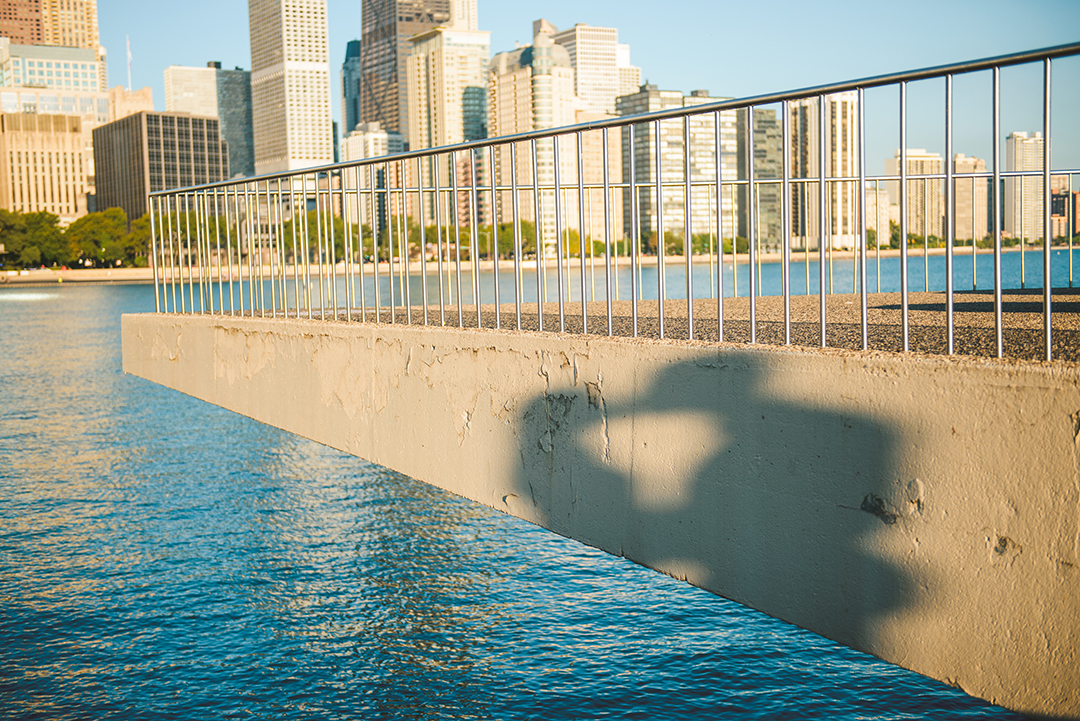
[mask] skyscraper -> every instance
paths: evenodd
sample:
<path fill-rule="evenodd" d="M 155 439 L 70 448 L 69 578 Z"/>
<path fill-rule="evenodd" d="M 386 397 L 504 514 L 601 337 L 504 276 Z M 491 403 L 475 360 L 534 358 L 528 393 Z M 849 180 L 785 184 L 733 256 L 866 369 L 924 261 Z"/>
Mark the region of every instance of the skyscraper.
<path fill-rule="evenodd" d="M 629 178 L 629 153 L 634 152 L 636 182 L 639 186 L 657 183 L 656 142 L 668 151 L 661 153 L 659 172 L 663 185 L 663 229 L 685 236 L 685 191 L 679 184 L 684 182 L 686 141 L 682 119 L 671 119 L 659 122 L 659 138 L 650 126 L 636 126 L 633 149 L 629 144 L 629 132 L 623 132 L 623 178 Z M 633 115 L 707 103 L 723 99 L 709 96 L 706 90 L 698 90 L 685 97 L 680 91 L 660 91 L 655 85 L 645 84 L 636 94 L 618 97 L 617 106 L 620 115 Z M 690 164 L 691 182 L 710 183 L 716 179 L 716 143 L 713 113 L 690 116 Z M 726 109 L 720 113 L 721 131 L 721 173 L 724 181 L 735 180 L 737 173 L 737 113 Z M 698 187 L 691 196 L 691 233 L 715 233 L 715 215 L 718 201 L 710 188 Z M 638 187 L 638 219 L 643 239 L 656 232 L 658 218 L 656 190 Z M 722 197 L 722 229 L 725 239 L 731 239 L 736 231 L 736 215 L 729 189 L 725 187 Z M 630 219 L 630 195 L 628 189 L 624 193 L 624 216 Z"/>
<path fill-rule="evenodd" d="M 41 0 L 5 0 L 0 6 L 0 37 L 9 38 L 12 43 L 30 45 L 43 44 L 42 33 Z"/>
<path fill-rule="evenodd" d="M 252 120 L 255 170 L 257 174 L 305 168 L 332 163 L 333 154 L 326 0 L 248 0 L 252 63 L 251 80 Z"/>
<path fill-rule="evenodd" d="M 582 110 L 599 113 L 612 114 L 616 113 L 615 98 L 622 94 L 636 91 L 636 86 L 629 85 L 636 79 L 640 80 L 640 70 L 629 65 L 629 46 L 618 44 L 618 30 L 614 28 L 596 27 L 580 23 L 568 30 L 560 32 L 544 19 L 534 22 L 534 27 L 542 23 L 551 29 L 553 41 L 567 49 L 575 75 L 575 92 L 580 102 Z M 626 64 L 620 70 L 620 60 Z"/>
<path fill-rule="evenodd" d="M 487 137 L 486 122 L 487 71 L 490 54 L 490 32 L 437 28 L 412 37 L 413 49 L 409 57 L 407 86 L 409 107 L 418 110 L 409 117 L 409 137 L 410 149 L 437 147 Z"/>
<path fill-rule="evenodd" d="M 341 72 L 342 110 L 342 130 L 344 135 L 351 133 L 361 121 L 360 116 L 360 99 L 362 74 L 361 53 L 361 45 L 359 39 L 347 42 L 346 55 Z"/>
<path fill-rule="evenodd" d="M 409 109 L 409 145 L 412 150 L 448 145 L 486 138 L 487 109 L 487 72 L 490 55 L 490 32 L 435 28 L 412 38 L 413 48 L 408 60 L 407 87 Z M 479 182 L 486 180 L 487 157 L 483 154 L 476 154 L 476 167 L 470 167 L 468 152 L 458 155 L 455 171 L 461 184 L 470 183 L 474 173 Z M 458 216 L 464 224 L 471 224 L 471 209 L 465 204 L 458 209 Z M 482 222 L 487 213 L 487 199 L 481 199 L 477 211 Z M 449 178 L 443 178 L 444 188 Z"/>
<path fill-rule="evenodd" d="M 164 70 L 166 110 L 220 118 L 220 134 L 228 143 L 229 176 L 252 176 L 255 172 L 253 149 L 252 109 L 250 73 L 241 69 L 222 70 L 219 62 L 209 62 L 206 68 L 171 66 Z"/>
<path fill-rule="evenodd" d="M 410 38 L 439 26 L 451 25 L 451 0 L 363 0 L 361 14 L 360 68 L 359 89 L 359 122 L 378 122 L 386 132 L 397 132 L 407 136 L 409 131 L 406 67 L 411 48 Z"/>
<path fill-rule="evenodd" d="M 859 241 L 857 220 L 858 200 L 858 183 L 854 181 L 858 176 L 857 112 L 858 96 L 852 91 L 825 96 L 825 165 L 823 175 L 828 178 L 852 178 L 851 182 L 836 181 L 826 184 L 826 247 L 841 248 L 855 248 Z M 810 98 L 790 103 L 790 122 L 792 178 L 820 178 L 822 157 L 820 112 L 817 98 Z M 792 184 L 792 248 L 817 248 L 820 230 L 819 189 L 816 182 Z"/>
<path fill-rule="evenodd" d="M 550 26 L 534 24 L 536 34 L 531 45 L 495 55 L 489 64 L 488 81 L 488 137 L 495 137 L 574 124 L 575 120 L 574 76 L 567 49 L 552 42 Z M 532 183 L 532 155 L 522 147 L 518 149 L 515 168 L 511 164 L 510 146 L 500 146 L 494 150 L 497 160 L 495 164 L 496 180 L 500 186 L 510 185 L 510 173 L 514 172 L 520 184 Z M 554 182 L 554 142 L 546 139 L 537 142 L 537 176 L 541 184 L 550 185 Z M 572 142 L 560 139 L 561 171 L 567 179 L 576 173 L 575 150 Z M 543 192 L 540 198 L 542 218 L 555 218 L 554 192 Z M 522 220 L 535 221 L 534 204 L 523 194 L 518 200 Z M 546 223 L 540 229 L 543 245 L 554 247 L 555 241 L 554 223 Z M 504 195 L 499 197 L 498 214 L 507 219 L 512 211 L 512 198 Z"/>
<path fill-rule="evenodd" d="M 988 193 L 990 185 L 987 178 L 957 178 L 955 182 L 954 201 L 954 235 L 956 240 L 980 240 L 988 236 L 989 225 L 989 212 Z M 954 155 L 954 173 L 986 172 L 986 162 L 979 158 L 965 156 L 963 153 Z"/>
<path fill-rule="evenodd" d="M 907 212 L 907 233 L 918 236 L 943 238 L 945 211 L 942 181 L 934 179 L 909 178 L 907 182 L 906 208 Z M 907 153 L 907 172 L 908 176 L 944 174 L 944 160 L 939 154 L 920 149 L 908 148 Z M 900 151 L 896 150 L 894 158 L 886 160 L 886 175 L 900 175 Z M 894 203 L 899 203 L 899 182 L 891 182 L 890 193 Z"/>
<path fill-rule="evenodd" d="M 1043 182 L 1041 177 L 1006 177 L 1005 182 L 1003 231 L 1010 237 L 1032 241 L 1043 237 Z M 1043 171 L 1043 138 L 1041 132 L 1032 133 L 1019 131 L 1011 133 L 1006 140 L 1006 171 Z"/>

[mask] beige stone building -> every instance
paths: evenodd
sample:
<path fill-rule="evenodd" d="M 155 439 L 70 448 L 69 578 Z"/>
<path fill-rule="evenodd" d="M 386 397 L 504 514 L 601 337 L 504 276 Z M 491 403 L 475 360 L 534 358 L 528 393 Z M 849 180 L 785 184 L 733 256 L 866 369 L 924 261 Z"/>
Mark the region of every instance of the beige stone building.
<path fill-rule="evenodd" d="M 76 115 L 49 115 L 22 113 L 2 113 L 0 117 L 0 208 L 23 213 L 42 211 L 56 214 L 65 225 L 86 213 L 87 178 L 88 174 L 81 117 Z"/>
<path fill-rule="evenodd" d="M 108 91 L 110 108 L 109 121 L 113 121 L 144 111 L 154 112 L 154 104 L 151 87 L 147 86 L 137 90 L 128 90 L 122 86 L 115 86 Z"/>
<path fill-rule="evenodd" d="M 954 194 L 954 236 L 956 240 L 967 241 L 974 239 L 978 241 L 988 236 L 989 224 L 989 190 L 990 184 L 985 176 L 973 178 L 956 178 Z M 954 156 L 954 173 L 986 173 L 986 162 L 979 158 L 969 157 L 961 153 Z"/>
<path fill-rule="evenodd" d="M 945 212 L 943 186 L 943 180 L 913 177 L 923 175 L 939 175 L 944 173 L 944 160 L 941 155 L 919 148 L 908 148 L 906 153 L 907 173 L 906 213 L 907 217 L 907 234 L 919 236 L 943 238 Z M 901 163 L 900 150 L 896 150 L 893 158 L 886 159 L 886 175 L 900 176 Z M 897 180 L 889 184 L 890 198 L 893 203 L 899 204 L 900 184 Z"/>

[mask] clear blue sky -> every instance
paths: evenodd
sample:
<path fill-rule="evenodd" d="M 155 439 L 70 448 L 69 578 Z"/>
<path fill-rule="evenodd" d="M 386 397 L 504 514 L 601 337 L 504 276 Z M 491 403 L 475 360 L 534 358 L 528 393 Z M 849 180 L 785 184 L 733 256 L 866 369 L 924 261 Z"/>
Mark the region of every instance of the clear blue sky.
<path fill-rule="evenodd" d="M 526 3 L 513 0 L 478 0 L 480 29 L 492 31 L 492 53 L 513 48 L 514 41 L 530 42 L 532 21 L 541 15 L 563 29 L 578 22 L 619 28 L 620 41 L 630 44 L 632 62 L 642 68 L 644 78 L 664 89 L 709 89 L 713 95 L 749 96 L 1080 41 L 1080 0 L 909 0 L 903 4 L 859 0 L 775 0 L 771 2 L 611 1 Z M 131 37 L 133 87 L 152 86 L 157 108 L 164 109 L 163 71 L 169 64 L 203 66 L 209 60 L 220 60 L 224 67 L 250 67 L 247 3 L 239 0 L 186 0 L 180 3 L 148 3 L 144 0 L 98 0 L 101 40 L 109 52 L 109 85 L 127 84 L 125 36 Z M 1055 63 L 1055 157 L 1077 168 L 1080 145 L 1080 58 Z M 335 120 L 340 116 L 339 73 L 347 42 L 360 36 L 360 0 L 328 0 Z M 1005 77 L 1004 129 L 1041 129 L 1041 116 L 1018 108 L 1038 106 L 1032 74 L 1018 71 Z M 936 87 L 912 90 L 912 111 L 939 117 L 940 91 Z M 939 130 L 913 122 L 910 146 L 943 150 Z M 955 150 L 989 158 L 989 142 L 981 130 L 968 139 L 959 128 Z M 958 111 L 982 106 L 982 94 L 957 85 Z M 871 137 L 870 157 L 883 157 L 896 140 Z M 891 98 L 882 98 L 877 114 L 889 119 Z"/>

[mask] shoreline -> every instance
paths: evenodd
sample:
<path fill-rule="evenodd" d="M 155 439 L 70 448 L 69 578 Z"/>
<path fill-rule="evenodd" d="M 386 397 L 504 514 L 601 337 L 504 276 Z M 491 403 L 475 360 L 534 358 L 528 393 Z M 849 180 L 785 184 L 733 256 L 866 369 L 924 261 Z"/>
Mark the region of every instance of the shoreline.
<path fill-rule="evenodd" d="M 7 286 L 50 286 L 68 284 L 80 285 L 97 284 L 111 285 L 134 284 L 149 284 L 153 282 L 153 268 L 83 269 L 34 269 L 0 272 L 0 288 Z M 826 253 L 826 259 L 836 262 L 855 260 L 857 253 L 851 250 L 836 250 Z M 901 257 L 901 249 L 869 250 L 866 260 Z M 756 259 L 761 264 L 781 263 L 781 253 L 759 253 Z M 685 266 L 685 256 L 665 255 L 665 265 Z M 641 256 L 638 263 L 644 267 L 658 266 L 658 256 Z M 419 260 L 409 262 L 409 275 L 419 275 L 424 267 Z M 794 249 L 791 253 L 791 263 L 800 263 L 806 259 L 806 252 Z M 499 260 L 499 270 L 513 272 L 516 264 L 511 260 Z M 971 256 L 971 246 L 953 248 L 954 257 Z M 621 256 L 614 259 L 614 265 L 621 269 L 631 266 L 631 259 Z M 427 273 L 433 275 L 438 273 L 438 259 L 428 259 Z M 908 259 L 923 257 L 923 248 L 908 248 Z M 603 268 L 605 264 L 603 257 L 589 259 L 585 265 Z M 738 254 L 733 260 L 739 265 L 749 265 L 749 254 Z M 579 269 L 580 263 L 576 257 L 564 260 L 564 267 Z M 946 248 L 931 248 L 926 251 L 927 256 L 944 256 Z M 522 263 L 522 270 L 535 270 L 536 260 L 527 260 Z M 380 262 L 377 267 L 380 274 L 389 274 L 389 262 Z M 457 266 L 453 260 L 443 261 L 444 274 Z M 494 267 L 491 261 L 481 260 L 479 269 L 490 271 Z M 708 265 L 708 256 L 697 256 L 693 265 Z M 472 261 L 461 261 L 461 271 L 472 272 Z M 1002 248 L 1002 254 L 1021 252 L 1021 247 Z M 544 262 L 545 268 L 556 269 L 557 263 L 554 259 Z M 810 250 L 808 258 L 813 262 L 819 258 L 818 251 Z M 263 278 L 270 278 L 270 265 L 263 265 Z M 371 275 L 372 263 L 364 263 L 364 275 Z M 1042 247 L 1024 248 L 1027 252 L 1041 253 Z M 990 249 L 980 249 L 978 255 L 994 255 Z M 730 266 L 733 258 L 730 254 L 724 256 L 724 264 Z M 248 272 L 241 272 L 235 279 L 248 280 Z M 337 267 L 339 273 L 344 272 L 344 262 L 338 262 Z M 293 266 L 288 265 L 287 274 L 292 277 Z M 395 274 L 399 271 L 400 264 L 395 263 Z M 1055 247 L 1062 250 L 1068 247 L 1063 245 Z M 231 279 L 226 272 L 225 280 Z"/>

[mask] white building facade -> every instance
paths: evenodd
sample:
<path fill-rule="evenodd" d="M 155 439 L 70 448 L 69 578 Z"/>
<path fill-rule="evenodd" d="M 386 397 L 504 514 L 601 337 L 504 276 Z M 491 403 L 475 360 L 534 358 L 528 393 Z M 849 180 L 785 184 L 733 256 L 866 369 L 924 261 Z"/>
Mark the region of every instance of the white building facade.
<path fill-rule="evenodd" d="M 333 145 L 328 44 L 327 8 L 325 0 L 249 0 L 249 14 L 252 65 L 251 78 L 252 115 L 255 173 L 259 174 L 308 168 L 333 162 Z"/>

